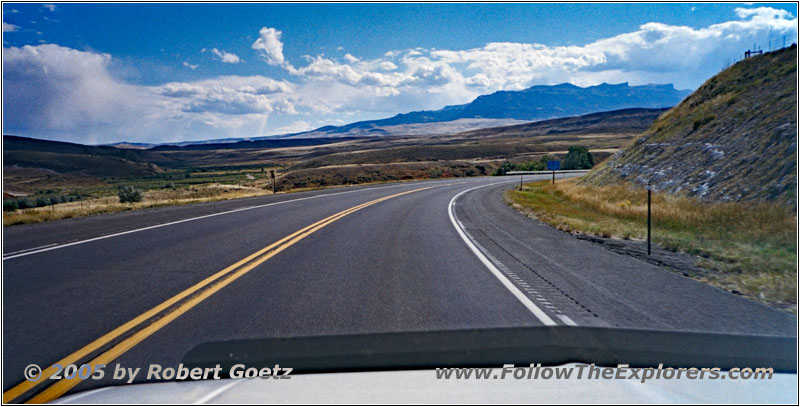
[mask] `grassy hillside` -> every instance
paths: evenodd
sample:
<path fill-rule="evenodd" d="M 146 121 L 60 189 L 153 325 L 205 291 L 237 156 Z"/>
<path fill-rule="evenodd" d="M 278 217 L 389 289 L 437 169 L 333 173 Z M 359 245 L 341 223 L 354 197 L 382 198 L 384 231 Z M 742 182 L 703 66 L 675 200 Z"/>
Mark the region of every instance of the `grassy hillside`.
<path fill-rule="evenodd" d="M 15 167 L 45 169 L 61 174 L 69 173 L 99 177 L 115 177 L 122 178 L 152 176 L 161 172 L 160 168 L 149 161 L 148 152 L 104 146 L 89 146 L 71 143 L 58 142 L 11 136 L 3 136 L 3 163 L 5 167 Z"/>
<path fill-rule="evenodd" d="M 662 116 L 632 144 L 619 152 L 583 179 L 586 184 L 603 185 L 626 181 L 643 185 L 649 182 L 659 191 L 682 194 L 710 201 L 778 201 L 796 209 L 797 193 L 797 49 L 794 45 L 788 48 L 743 60 L 710 79 L 680 104 Z"/>

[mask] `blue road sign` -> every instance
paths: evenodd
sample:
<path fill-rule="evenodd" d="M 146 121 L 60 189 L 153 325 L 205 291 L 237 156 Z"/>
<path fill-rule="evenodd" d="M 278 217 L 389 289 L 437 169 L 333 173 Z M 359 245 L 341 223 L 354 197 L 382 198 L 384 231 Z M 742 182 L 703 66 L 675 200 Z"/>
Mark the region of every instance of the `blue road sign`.
<path fill-rule="evenodd" d="M 547 169 L 550 170 L 559 170 L 560 168 L 560 161 L 556 160 L 548 160 L 547 163 Z"/>

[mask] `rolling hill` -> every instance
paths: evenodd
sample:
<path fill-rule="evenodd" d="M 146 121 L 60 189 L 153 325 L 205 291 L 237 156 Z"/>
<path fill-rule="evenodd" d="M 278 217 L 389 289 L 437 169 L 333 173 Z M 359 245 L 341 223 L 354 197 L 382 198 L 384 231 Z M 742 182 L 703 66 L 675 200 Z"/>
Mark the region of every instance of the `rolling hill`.
<path fill-rule="evenodd" d="M 106 146 L 90 146 L 72 143 L 43 140 L 14 136 L 3 136 L 3 167 L 39 168 L 62 173 L 76 173 L 99 177 L 139 177 L 153 175 L 162 171 L 158 166 L 150 162 L 150 154 L 144 150 L 123 149 Z"/>
<path fill-rule="evenodd" d="M 689 195 L 703 200 L 724 201 L 782 201 L 796 208 L 797 201 L 797 46 L 787 48 L 742 60 L 710 79 L 681 103 L 662 116 L 631 145 L 621 150 L 585 178 L 584 182 L 600 185 L 628 181 L 642 185 L 651 183 L 656 190 Z"/>
<path fill-rule="evenodd" d="M 668 108 L 656 109 L 633 108 L 604 112 L 594 113 L 585 115 L 547 120 L 523 124 L 468 131 L 458 134 L 464 136 L 483 136 L 487 137 L 510 136 L 518 136 L 529 137 L 539 135 L 579 134 L 618 133 L 638 133 L 646 129 L 662 114 L 666 112 Z"/>

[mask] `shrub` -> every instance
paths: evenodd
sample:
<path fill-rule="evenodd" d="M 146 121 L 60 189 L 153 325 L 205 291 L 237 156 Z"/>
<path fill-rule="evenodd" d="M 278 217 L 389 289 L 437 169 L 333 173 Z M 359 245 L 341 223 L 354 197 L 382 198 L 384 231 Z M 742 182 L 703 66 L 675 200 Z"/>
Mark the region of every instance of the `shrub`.
<path fill-rule="evenodd" d="M 17 200 L 13 199 L 3 200 L 3 210 L 6 211 L 14 211 L 18 209 L 19 207 Z"/>
<path fill-rule="evenodd" d="M 120 186 L 118 190 L 118 194 L 120 203 L 130 203 L 139 202 L 143 200 L 143 195 L 141 191 L 132 186 Z"/>
<path fill-rule="evenodd" d="M 34 202 L 27 198 L 23 198 L 25 199 L 17 200 L 17 204 L 19 208 L 20 209 L 24 209 L 33 208 L 36 206 Z"/>
<path fill-rule="evenodd" d="M 515 165 L 509 162 L 504 162 L 494 173 L 493 175 L 497 176 L 501 176 L 506 174 L 507 172 L 512 171 L 515 169 Z"/>
<path fill-rule="evenodd" d="M 695 131 L 706 124 L 716 119 L 716 116 L 712 114 L 713 115 L 706 116 L 701 119 L 698 119 L 693 122 L 693 131 Z"/>
<path fill-rule="evenodd" d="M 35 207 L 41 207 L 49 205 L 50 201 L 47 199 L 43 197 L 38 197 L 37 199 L 36 197 Z"/>

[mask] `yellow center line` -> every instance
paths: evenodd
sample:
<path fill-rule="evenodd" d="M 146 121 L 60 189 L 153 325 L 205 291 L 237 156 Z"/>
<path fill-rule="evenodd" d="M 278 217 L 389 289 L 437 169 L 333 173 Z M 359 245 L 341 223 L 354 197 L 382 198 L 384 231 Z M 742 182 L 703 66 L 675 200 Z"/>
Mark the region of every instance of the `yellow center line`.
<path fill-rule="evenodd" d="M 358 205 L 323 219 L 299 230 L 279 240 L 212 275 L 90 343 L 84 347 L 55 363 L 62 366 L 73 364 L 134 328 L 169 308 L 173 305 L 211 285 L 211 287 L 181 304 L 146 327 L 134 333 L 88 363 L 93 366 L 97 364 L 107 364 L 122 355 L 134 346 L 201 302 L 262 263 L 316 231 L 356 211 L 389 199 L 431 188 L 425 187 L 384 197 Z M 46 403 L 62 395 L 81 382 L 79 378 L 73 379 L 61 379 L 28 401 L 30 403 Z M 3 403 L 8 403 L 35 387 L 42 382 L 26 381 L 3 393 Z M 46 380 L 58 370 L 53 365 L 42 372 L 40 380 Z"/>
<path fill-rule="evenodd" d="M 58 369 L 54 365 L 64 366 L 75 363 L 79 360 L 115 339 L 178 302 L 211 284 L 218 279 L 258 256 L 308 229 L 340 214 L 336 214 L 306 227 L 254 253 L 226 268 L 210 276 L 124 324 L 118 327 L 55 363 L 41 373 L 41 378 L 47 378 L 56 373 Z M 3 403 L 7 403 L 39 384 L 35 381 L 25 381 L 3 393 Z"/>

